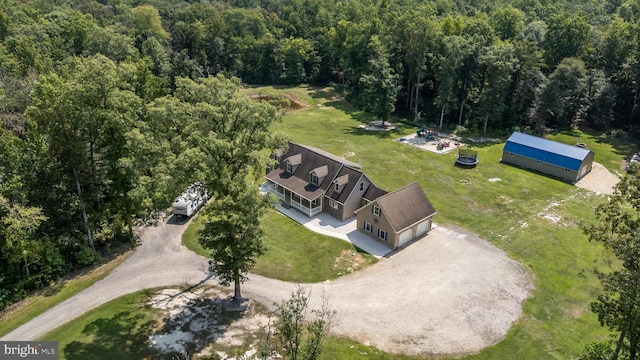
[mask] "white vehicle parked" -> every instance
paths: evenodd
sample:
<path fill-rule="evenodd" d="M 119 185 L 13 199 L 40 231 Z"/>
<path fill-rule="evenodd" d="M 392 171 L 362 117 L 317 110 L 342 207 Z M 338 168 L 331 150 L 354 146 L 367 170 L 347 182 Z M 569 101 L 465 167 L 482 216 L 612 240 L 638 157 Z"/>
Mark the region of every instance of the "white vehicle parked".
<path fill-rule="evenodd" d="M 207 201 L 208 197 L 206 189 L 199 183 L 191 184 L 188 189 L 175 199 L 172 208 L 172 213 L 180 217 L 184 216 L 189 217 L 193 215 Z"/>

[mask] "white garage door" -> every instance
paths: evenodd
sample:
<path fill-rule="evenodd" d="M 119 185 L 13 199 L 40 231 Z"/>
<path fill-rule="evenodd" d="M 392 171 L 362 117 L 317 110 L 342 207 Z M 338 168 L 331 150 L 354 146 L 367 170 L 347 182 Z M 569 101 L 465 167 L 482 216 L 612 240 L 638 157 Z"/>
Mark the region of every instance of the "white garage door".
<path fill-rule="evenodd" d="M 422 236 L 426 233 L 428 229 L 428 225 L 429 221 L 428 220 L 424 222 L 419 224 L 418 223 L 417 229 L 416 238 L 418 238 Z"/>
<path fill-rule="evenodd" d="M 412 240 L 412 229 L 409 229 L 399 235 L 399 242 L 398 246 L 401 247 L 405 245 L 410 241 Z"/>

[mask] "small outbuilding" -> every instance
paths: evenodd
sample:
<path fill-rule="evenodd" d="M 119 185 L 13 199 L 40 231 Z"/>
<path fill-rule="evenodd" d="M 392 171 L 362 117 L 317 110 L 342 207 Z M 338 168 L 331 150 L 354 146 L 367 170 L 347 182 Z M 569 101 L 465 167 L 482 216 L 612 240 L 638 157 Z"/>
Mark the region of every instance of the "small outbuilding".
<path fill-rule="evenodd" d="M 432 228 L 432 218 L 436 213 L 433 206 L 418 183 L 414 182 L 398 190 L 382 195 L 355 211 L 357 219 L 358 230 L 393 249 L 403 247 L 425 235 Z"/>
<path fill-rule="evenodd" d="M 569 145 L 554 141 L 518 132 L 514 132 L 509 138 L 506 143 L 503 150 L 502 161 L 508 163 L 563 179 L 570 182 L 575 183 L 591 171 L 594 158 L 594 153 L 587 149 L 581 147 Z"/>

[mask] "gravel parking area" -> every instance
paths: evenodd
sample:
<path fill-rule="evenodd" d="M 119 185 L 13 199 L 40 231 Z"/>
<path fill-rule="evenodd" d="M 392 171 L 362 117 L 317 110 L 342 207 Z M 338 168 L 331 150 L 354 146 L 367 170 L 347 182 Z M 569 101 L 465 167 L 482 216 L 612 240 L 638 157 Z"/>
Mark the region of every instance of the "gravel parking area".
<path fill-rule="evenodd" d="M 613 188 L 620 180 L 618 176 L 612 173 L 602 165 L 596 162 L 592 163 L 592 170 L 575 184 L 578 187 L 600 194 L 613 194 Z"/>
<path fill-rule="evenodd" d="M 337 280 L 313 285 L 311 306 L 319 308 L 322 293 L 328 298 L 331 307 L 338 312 L 332 332 L 376 347 L 386 352 L 419 355 L 463 354 L 476 352 L 503 339 L 511 326 L 522 315 L 522 304 L 530 295 L 533 289 L 531 277 L 519 263 L 509 258 L 504 252 L 462 228 L 448 226 L 433 228 L 427 236 L 399 252 L 364 270 Z M 278 283 L 270 279 L 252 279 L 245 287 L 245 296 L 249 293 L 267 303 L 288 296 L 289 292 L 280 292 Z"/>

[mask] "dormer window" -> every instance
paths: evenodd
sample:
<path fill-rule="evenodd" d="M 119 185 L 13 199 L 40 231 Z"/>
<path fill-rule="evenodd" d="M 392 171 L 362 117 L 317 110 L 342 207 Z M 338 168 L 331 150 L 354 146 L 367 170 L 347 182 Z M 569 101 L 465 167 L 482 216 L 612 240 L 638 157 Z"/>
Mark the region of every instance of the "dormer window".
<path fill-rule="evenodd" d="M 301 163 L 302 162 L 302 158 L 300 154 L 290 156 L 284 160 L 286 173 L 287 172 L 293 174 Z"/>
<path fill-rule="evenodd" d="M 364 184 L 362 181 L 360 184 L 360 191 L 362 192 L 364 189 Z"/>
<path fill-rule="evenodd" d="M 346 175 L 341 176 L 334 180 L 335 188 L 335 192 L 340 193 L 342 192 L 349 180 L 349 178 L 348 174 L 344 174 Z"/>
<path fill-rule="evenodd" d="M 381 208 L 379 206 L 375 205 L 372 208 L 372 213 L 377 216 L 380 216 L 381 214 Z"/>
<path fill-rule="evenodd" d="M 319 167 L 314 169 L 309 172 L 310 176 L 310 182 L 312 185 L 319 186 L 323 181 L 327 175 L 328 173 L 328 167 L 325 165 Z"/>

